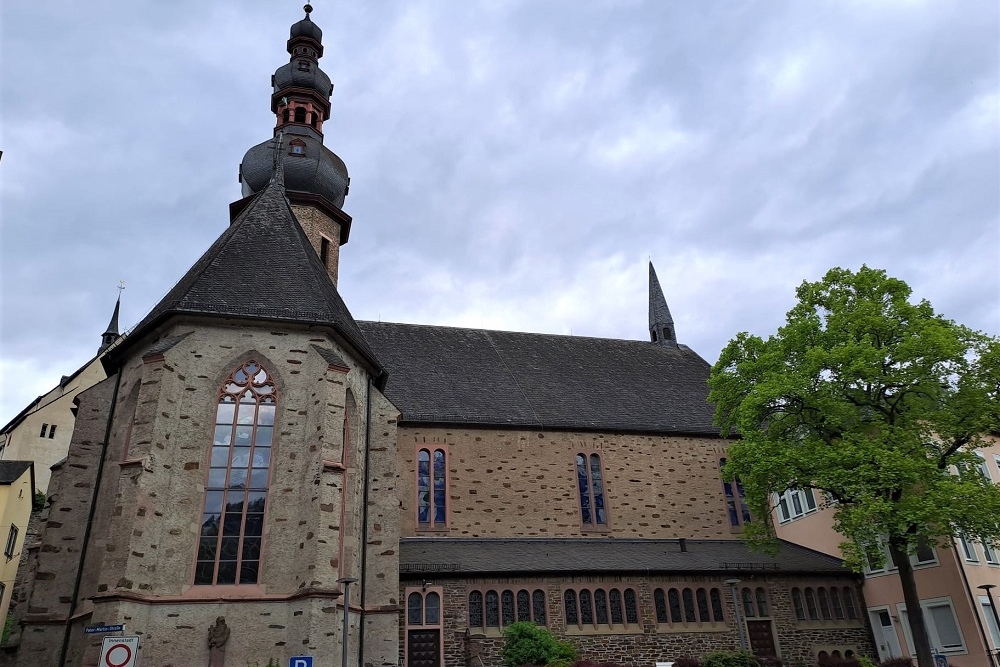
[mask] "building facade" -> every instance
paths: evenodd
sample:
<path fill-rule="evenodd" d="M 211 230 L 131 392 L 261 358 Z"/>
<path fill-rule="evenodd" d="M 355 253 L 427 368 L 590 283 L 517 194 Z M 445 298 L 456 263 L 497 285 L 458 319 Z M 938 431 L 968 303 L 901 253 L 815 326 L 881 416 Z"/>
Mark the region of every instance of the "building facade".
<path fill-rule="evenodd" d="M 738 485 L 724 484 L 719 475 L 727 444 L 713 424 L 707 392 L 708 363 L 679 341 L 662 290 L 650 265 L 649 340 L 618 340 L 355 321 L 337 290 L 337 270 L 353 221 L 342 209 L 350 182 L 345 164 L 322 143 L 332 84 L 318 64 L 324 45 L 308 14 L 291 28 L 288 61 L 274 73 L 271 107 L 276 119 L 273 138 L 250 149 L 239 166 L 244 197 L 230 206 L 231 225 L 148 315 L 101 357 L 109 377 L 77 396 L 77 418 L 66 458 L 54 471 L 45 531 L 24 572 L 27 591 L 11 654 L 15 665 L 96 665 L 102 637 L 86 627 L 118 623 L 141 638 L 142 664 L 175 667 L 203 664 L 242 666 L 310 654 L 322 666 L 337 664 L 346 646 L 350 665 L 496 666 L 502 630 L 517 620 L 532 621 L 575 643 L 582 657 L 637 665 L 741 645 L 791 663 L 814 664 L 820 654 L 874 654 L 859 579 L 832 556 L 787 543 L 776 557 L 749 552 L 740 537 L 749 516 Z M 834 591 L 844 613 L 824 621 L 797 619 L 792 597 L 802 587 Z"/>
<path fill-rule="evenodd" d="M 927 545 L 911 556 L 917 588 L 934 652 L 946 657 L 952 667 L 976 667 L 1000 664 L 1000 631 L 994 609 L 1000 605 L 1000 546 L 978 543 L 961 536 L 942 545 Z M 866 567 L 863 589 L 878 655 L 882 659 L 916 655 L 906 618 L 906 607 L 896 565 L 884 549 L 882 565 Z M 779 537 L 839 557 L 841 537 L 833 528 L 832 512 L 810 491 L 790 491 L 775 497 L 775 527 Z M 993 436 L 989 445 L 978 451 L 981 474 L 992 483 L 1000 483 L 1000 438 Z M 810 592 L 808 597 L 804 593 L 796 612 L 805 619 L 830 617 L 830 603 Z"/>

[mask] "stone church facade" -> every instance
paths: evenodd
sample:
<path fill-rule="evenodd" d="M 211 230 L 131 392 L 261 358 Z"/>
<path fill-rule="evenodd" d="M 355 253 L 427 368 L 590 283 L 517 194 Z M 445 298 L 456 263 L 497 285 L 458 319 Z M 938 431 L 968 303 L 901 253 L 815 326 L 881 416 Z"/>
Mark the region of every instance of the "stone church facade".
<path fill-rule="evenodd" d="M 150 313 L 102 357 L 109 378 L 80 394 L 68 456 L 54 467 L 43 534 L 26 563 L 11 658 L 15 665 L 96 665 L 103 635 L 84 633 L 88 626 L 117 623 L 141 637 L 141 664 L 171 667 L 212 664 L 242 667 L 311 654 L 323 667 L 340 663 L 345 614 L 350 665 L 496 666 L 502 629 L 519 619 L 538 623 L 576 644 L 583 658 L 641 665 L 743 644 L 760 653 L 812 665 L 819 650 L 873 654 L 858 578 L 829 556 L 787 543 L 776 557 L 749 552 L 739 535 L 748 517 L 737 486 L 722 483 L 718 470 L 726 452 L 706 401 L 708 364 L 678 340 L 662 291 L 650 266 L 650 341 L 616 340 L 355 321 L 336 289 L 337 268 L 353 222 L 343 208 L 349 184 L 346 165 L 322 143 L 333 85 L 319 66 L 323 35 L 308 16 L 291 27 L 288 61 L 273 76 L 274 137 L 249 150 L 240 167 L 244 198 L 231 205 L 231 225 Z M 836 611 L 826 623 L 797 621 L 791 591 L 805 587 L 826 591 Z M 220 619 L 229 630 L 225 644 L 210 648 L 207 632 Z M 269 289 L 254 289 L 262 275 Z"/>

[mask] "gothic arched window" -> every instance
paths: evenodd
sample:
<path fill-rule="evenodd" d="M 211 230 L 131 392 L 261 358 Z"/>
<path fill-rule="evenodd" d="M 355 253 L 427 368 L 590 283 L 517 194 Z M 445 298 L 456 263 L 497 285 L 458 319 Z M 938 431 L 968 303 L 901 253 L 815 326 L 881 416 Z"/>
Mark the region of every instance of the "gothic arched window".
<path fill-rule="evenodd" d="M 581 516 L 581 521 L 584 528 L 606 528 L 608 522 L 602 469 L 600 456 L 595 453 L 588 455 L 582 452 L 576 455 L 576 464 Z"/>
<path fill-rule="evenodd" d="M 301 106 L 295 108 L 294 113 L 294 122 L 299 123 L 306 123 L 306 108 Z"/>
<path fill-rule="evenodd" d="M 218 402 L 194 583 L 200 585 L 258 584 L 259 568 L 275 415 L 276 388 L 268 373 L 254 360 L 244 363 L 231 374 L 221 388 Z"/>
<path fill-rule="evenodd" d="M 446 454 L 444 449 L 436 448 L 434 449 L 419 449 L 417 456 L 417 513 L 418 527 L 428 529 L 443 529 L 447 527 L 447 473 Z"/>

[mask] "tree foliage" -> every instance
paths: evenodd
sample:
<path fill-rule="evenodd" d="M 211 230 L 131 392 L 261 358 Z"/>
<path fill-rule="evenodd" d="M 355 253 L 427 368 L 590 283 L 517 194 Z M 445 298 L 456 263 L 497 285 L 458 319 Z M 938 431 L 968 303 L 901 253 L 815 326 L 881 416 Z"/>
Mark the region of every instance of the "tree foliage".
<path fill-rule="evenodd" d="M 976 452 L 1000 429 L 1000 341 L 937 315 L 928 302 L 910 303 L 911 288 L 881 271 L 864 267 L 857 272 L 835 268 L 819 282 L 804 282 L 797 290 L 798 301 L 776 334 L 766 339 L 741 332 L 723 351 L 710 376 L 710 399 L 716 403 L 716 420 L 726 434 L 737 433 L 740 437 L 727 454 L 726 477 L 740 477 L 755 521 L 744 529 L 750 542 L 773 547 L 772 492 L 813 488 L 834 505 L 835 528 L 846 538 L 841 548 L 848 564 L 860 570 L 865 552 L 886 540 L 893 557 L 914 552 L 921 543 L 946 545 L 950 536 L 963 533 L 976 540 L 1000 540 L 1000 489 L 978 474 Z"/>
<path fill-rule="evenodd" d="M 502 662 L 508 667 L 518 667 L 522 665 L 547 665 L 552 663 L 571 662 L 576 659 L 576 652 L 571 644 L 557 640 L 547 629 L 530 622 L 521 621 L 512 624 L 503 630 L 504 644 L 501 651 Z"/>

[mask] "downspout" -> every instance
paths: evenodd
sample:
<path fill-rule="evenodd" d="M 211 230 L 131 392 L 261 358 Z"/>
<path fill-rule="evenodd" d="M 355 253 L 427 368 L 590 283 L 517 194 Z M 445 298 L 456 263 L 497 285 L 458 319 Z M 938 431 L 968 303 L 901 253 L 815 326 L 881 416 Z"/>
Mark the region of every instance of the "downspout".
<path fill-rule="evenodd" d="M 73 617 L 76 611 L 78 598 L 82 581 L 84 567 L 97 505 L 97 498 L 101 484 L 117 401 L 123 369 L 119 368 L 117 374 L 101 451 L 100 460 L 95 479 L 90 508 L 82 544 L 79 562 L 64 633 L 59 662 L 60 667 L 64 667 L 68 650 Z"/>
<path fill-rule="evenodd" d="M 977 623 L 983 643 L 983 647 L 990 659 L 990 665 L 996 665 L 996 660 L 993 653 L 990 649 L 990 641 L 983 623 L 980 617 L 981 609 L 978 599 L 972 589 L 966 574 L 963 560 L 959 555 L 958 545 L 955 542 L 954 535 L 950 539 L 955 558 L 973 608 L 973 615 Z"/>
<path fill-rule="evenodd" d="M 371 403 L 372 381 L 370 375 L 367 382 L 366 401 L 365 446 L 365 466 L 363 490 L 362 529 L 362 549 L 360 575 L 360 595 L 359 602 L 360 606 L 358 652 L 358 667 L 363 667 L 363 659 L 365 632 L 365 620 L 367 581 L 366 573 L 368 545 L 368 508 L 369 496 L 370 462 Z M 345 616 L 349 611 L 345 608 Z"/>

